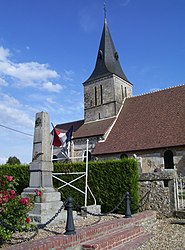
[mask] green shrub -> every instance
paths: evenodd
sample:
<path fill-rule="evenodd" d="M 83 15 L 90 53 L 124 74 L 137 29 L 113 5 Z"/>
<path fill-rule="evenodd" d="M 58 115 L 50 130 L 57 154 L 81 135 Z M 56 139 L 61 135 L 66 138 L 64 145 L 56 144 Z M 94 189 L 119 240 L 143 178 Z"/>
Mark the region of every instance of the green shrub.
<path fill-rule="evenodd" d="M 127 159 L 125 158 L 121 160 L 114 160 L 93 162 L 89 162 L 88 180 L 88 184 L 94 195 L 99 206 L 100 204 L 102 208 L 102 212 L 107 212 L 113 209 L 119 202 L 127 191 L 131 193 L 132 198 L 131 209 L 133 213 L 137 205 L 132 204 L 138 204 L 139 195 L 138 192 L 138 171 L 137 162 L 133 159 Z M 21 193 L 23 189 L 29 186 L 29 165 L 10 165 L 6 164 L 0 166 L 0 177 L 4 175 L 10 175 L 19 181 L 19 186 L 17 187 L 18 193 Z M 85 163 L 81 162 L 77 163 L 68 163 L 54 162 L 54 173 L 60 173 L 85 172 Z M 84 205 L 84 195 L 78 191 L 68 186 L 63 187 L 65 188 L 60 189 L 62 200 L 66 199 L 70 196 L 74 198 L 76 202 L 80 205 Z M 77 181 L 71 184 L 83 191 L 85 191 L 85 176 Z M 62 175 L 62 179 L 68 182 L 79 176 L 80 175 Z M 64 184 L 55 179 L 54 180 L 54 187 L 58 188 Z M 88 205 L 95 203 L 92 197 L 88 191 Z M 123 203 L 117 211 L 123 213 L 124 209 Z"/>
<path fill-rule="evenodd" d="M 119 202 L 127 191 L 131 193 L 132 199 L 131 209 L 134 211 L 136 206 L 132 204 L 138 204 L 139 195 L 138 192 L 138 171 L 137 162 L 133 159 L 125 159 L 121 160 L 102 161 L 94 162 L 89 162 L 88 180 L 88 184 L 92 191 L 97 201 L 97 204 L 101 205 L 102 209 L 102 212 L 107 212 L 113 209 Z M 67 163 L 63 164 L 59 162 L 54 164 L 54 172 L 58 173 L 65 172 L 85 172 L 85 163 Z M 84 205 L 84 196 L 83 194 L 68 186 L 61 189 L 60 190 L 63 200 L 67 198 L 68 196 L 72 196 L 80 205 Z M 85 176 L 83 178 L 73 183 L 72 184 L 76 187 L 84 191 L 85 191 Z M 74 175 L 65 175 L 61 178 L 67 182 L 68 182 L 74 179 Z M 93 204 L 94 202 L 89 192 L 88 193 L 88 204 Z M 62 185 L 60 181 L 54 180 L 55 187 L 58 187 Z M 124 208 L 123 203 L 117 212 L 123 212 Z"/>

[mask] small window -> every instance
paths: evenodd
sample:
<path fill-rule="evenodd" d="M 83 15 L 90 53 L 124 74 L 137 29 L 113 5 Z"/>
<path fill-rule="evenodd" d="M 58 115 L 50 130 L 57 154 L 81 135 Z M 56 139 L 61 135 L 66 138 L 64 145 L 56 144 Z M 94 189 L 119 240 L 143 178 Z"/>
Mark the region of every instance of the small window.
<path fill-rule="evenodd" d="M 95 106 L 97 106 L 97 88 L 95 86 L 94 91 L 95 102 Z"/>
<path fill-rule="evenodd" d="M 104 86 L 100 85 L 100 96 L 101 104 L 103 104 L 103 87 Z"/>
<path fill-rule="evenodd" d="M 121 153 L 120 159 L 123 159 L 128 158 L 128 155 L 124 153 L 122 155 Z"/>
<path fill-rule="evenodd" d="M 173 169 L 174 168 L 173 153 L 171 150 L 168 150 L 164 152 L 164 163 L 165 169 Z"/>
<path fill-rule="evenodd" d="M 127 88 L 125 86 L 125 97 L 127 97 Z"/>
<path fill-rule="evenodd" d="M 168 180 L 164 180 L 164 187 L 168 187 Z"/>
<path fill-rule="evenodd" d="M 88 151 L 88 161 L 91 161 L 91 153 L 92 152 Z M 85 151 L 84 154 L 84 162 L 86 162 L 86 157 L 87 151 Z"/>

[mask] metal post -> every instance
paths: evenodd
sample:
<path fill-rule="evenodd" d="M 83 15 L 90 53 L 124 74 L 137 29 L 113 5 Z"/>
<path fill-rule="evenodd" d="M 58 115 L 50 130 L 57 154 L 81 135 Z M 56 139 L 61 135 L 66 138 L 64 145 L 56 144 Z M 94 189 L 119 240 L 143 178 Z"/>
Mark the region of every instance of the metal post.
<path fill-rule="evenodd" d="M 127 218 L 131 218 L 132 217 L 130 207 L 130 199 L 129 192 L 126 192 L 125 195 L 125 216 L 123 217 Z"/>
<path fill-rule="evenodd" d="M 64 235 L 72 235 L 76 234 L 75 229 L 73 217 L 73 201 L 72 197 L 69 197 L 67 200 L 66 208 L 67 212 L 67 219 L 65 231 Z"/>
<path fill-rule="evenodd" d="M 85 205 L 83 206 L 87 207 L 87 199 L 88 185 L 88 145 L 89 141 L 87 138 L 86 152 L 86 172 L 85 187 Z"/>

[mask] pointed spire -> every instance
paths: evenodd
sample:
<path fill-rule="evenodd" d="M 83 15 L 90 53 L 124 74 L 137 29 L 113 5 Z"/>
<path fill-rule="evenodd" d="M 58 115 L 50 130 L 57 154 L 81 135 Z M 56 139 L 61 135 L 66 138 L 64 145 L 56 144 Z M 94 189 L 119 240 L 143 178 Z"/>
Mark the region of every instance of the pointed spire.
<path fill-rule="evenodd" d="M 104 0 L 104 21 L 106 18 L 106 0 Z"/>
<path fill-rule="evenodd" d="M 95 68 L 93 72 L 89 78 L 86 82 L 93 80 L 112 74 L 114 74 L 125 80 L 129 82 L 122 69 L 119 61 L 119 57 L 114 45 L 111 35 L 108 28 L 106 17 L 106 4 L 104 1 L 104 14 L 105 18 L 104 21 L 104 25 L 102 34 L 99 48 Z"/>

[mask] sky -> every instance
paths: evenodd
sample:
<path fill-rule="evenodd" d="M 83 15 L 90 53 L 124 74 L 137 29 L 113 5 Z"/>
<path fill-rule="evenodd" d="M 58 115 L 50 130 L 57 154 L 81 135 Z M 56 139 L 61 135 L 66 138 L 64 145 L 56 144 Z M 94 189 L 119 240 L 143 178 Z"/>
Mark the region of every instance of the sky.
<path fill-rule="evenodd" d="M 91 74 L 94 68 L 104 22 L 103 0 L 0 0 L 0 164 L 5 163 L 10 156 L 17 156 L 23 164 L 31 162 L 32 156 L 33 139 L 35 114 L 42 111 L 48 112 L 51 121 L 54 125 L 71 121 L 83 119 L 83 83 Z M 185 0 L 107 0 L 106 7 L 107 20 L 110 32 L 119 55 L 119 59 L 124 72 L 129 81 L 133 83 L 133 95 L 139 95 L 179 85 L 185 84 Z M 6 127 L 26 133 L 24 134 L 8 129 Z"/>

